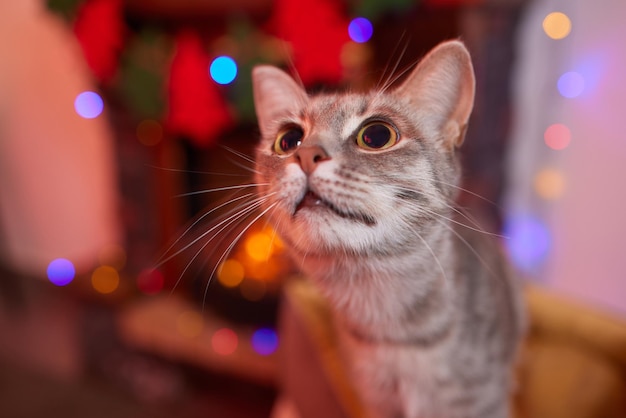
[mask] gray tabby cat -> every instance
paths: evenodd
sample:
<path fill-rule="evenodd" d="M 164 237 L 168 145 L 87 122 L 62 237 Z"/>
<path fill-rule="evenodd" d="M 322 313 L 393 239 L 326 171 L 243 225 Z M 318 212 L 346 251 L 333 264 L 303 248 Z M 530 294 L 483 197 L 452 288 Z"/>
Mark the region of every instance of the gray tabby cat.
<path fill-rule="evenodd" d="M 460 172 L 456 151 L 463 141 L 474 98 L 474 75 L 469 55 L 462 42 L 452 41 L 440 44 L 424 58 L 398 89 L 384 88 L 364 94 L 324 94 L 311 97 L 285 73 L 273 67 L 259 66 L 253 72 L 255 105 L 262 137 L 256 156 L 257 183 L 270 220 L 302 267 L 331 305 L 358 391 L 374 417 L 433 418 L 503 418 L 509 416 L 509 395 L 512 385 L 512 367 L 523 330 L 520 299 L 496 244 L 485 234 L 466 224 L 468 220 L 452 203 L 457 195 Z"/>

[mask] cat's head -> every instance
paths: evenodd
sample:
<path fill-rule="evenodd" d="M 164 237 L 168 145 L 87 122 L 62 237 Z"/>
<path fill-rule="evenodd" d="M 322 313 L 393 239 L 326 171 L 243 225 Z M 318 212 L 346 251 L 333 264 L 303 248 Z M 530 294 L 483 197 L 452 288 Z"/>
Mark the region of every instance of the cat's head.
<path fill-rule="evenodd" d="M 439 45 L 426 56 L 398 88 L 383 88 L 363 94 L 345 93 L 310 96 L 287 74 L 275 67 L 261 66 L 253 70 L 253 81 L 255 105 L 262 137 L 256 153 L 257 182 L 267 213 L 278 232 L 296 251 L 308 254 L 393 252 L 400 246 L 416 240 L 415 231 L 441 221 L 441 215 L 448 212 L 454 198 L 459 172 L 455 151 L 463 140 L 474 97 L 474 75 L 469 55 L 462 42 L 450 41 Z"/>

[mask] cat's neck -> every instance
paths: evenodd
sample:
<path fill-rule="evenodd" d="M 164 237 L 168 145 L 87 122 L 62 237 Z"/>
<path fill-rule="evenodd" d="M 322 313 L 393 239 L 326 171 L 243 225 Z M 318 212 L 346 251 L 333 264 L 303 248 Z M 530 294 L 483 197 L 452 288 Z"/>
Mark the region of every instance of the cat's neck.
<path fill-rule="evenodd" d="M 339 321 L 357 334 L 381 340 L 398 341 L 428 334 L 430 326 L 440 328 L 442 307 L 452 305 L 446 302 L 453 297 L 451 293 L 456 254 L 454 253 L 450 229 L 444 225 L 438 225 L 407 240 L 406 244 L 385 253 L 335 254 L 309 256 L 302 259 L 302 269 L 312 279 L 317 282 L 324 295 L 329 299 Z"/>

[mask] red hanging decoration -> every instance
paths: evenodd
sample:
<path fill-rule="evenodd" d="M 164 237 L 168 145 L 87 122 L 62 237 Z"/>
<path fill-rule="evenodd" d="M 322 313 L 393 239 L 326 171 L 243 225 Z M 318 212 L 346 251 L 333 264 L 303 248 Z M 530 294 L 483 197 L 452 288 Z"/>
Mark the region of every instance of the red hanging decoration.
<path fill-rule="evenodd" d="M 118 65 L 119 55 L 124 46 L 125 28 L 123 21 L 122 0 L 91 0 L 84 3 L 78 11 L 77 17 L 74 23 L 74 32 L 82 48 L 87 64 L 99 80 L 103 82 L 110 82 L 116 73 Z"/>
<path fill-rule="evenodd" d="M 195 32 L 185 31 L 178 34 L 176 38 L 176 51 L 171 65 L 168 90 L 168 104 L 167 127 L 171 133 L 190 138 L 197 146 L 207 146 L 212 145 L 223 131 L 232 125 L 233 119 L 224 100 L 221 95 L 217 85 L 209 77 L 209 58 L 203 49 L 201 39 Z"/>
<path fill-rule="evenodd" d="M 344 45 L 349 41 L 348 29 L 348 23 L 343 14 L 341 8 L 342 3 L 335 0 L 276 0 L 274 7 L 274 14 L 270 23 L 270 30 L 284 40 L 290 43 L 293 49 L 294 65 L 303 83 L 309 85 L 317 82 L 322 83 L 336 83 L 342 80 L 343 68 L 341 62 L 341 52 Z"/>

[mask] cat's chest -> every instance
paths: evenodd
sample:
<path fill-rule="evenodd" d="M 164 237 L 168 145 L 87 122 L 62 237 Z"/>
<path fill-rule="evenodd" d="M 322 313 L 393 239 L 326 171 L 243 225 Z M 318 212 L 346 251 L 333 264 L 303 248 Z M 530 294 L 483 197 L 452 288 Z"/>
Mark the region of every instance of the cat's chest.
<path fill-rule="evenodd" d="M 437 391 L 438 383 L 446 378 L 451 372 L 445 368 L 446 362 L 441 360 L 445 350 L 441 347 L 437 350 L 421 350 L 410 346 L 400 347 L 394 347 L 386 345 L 372 346 L 354 341 L 344 340 L 346 352 L 350 352 L 349 368 L 362 396 L 372 400 L 379 405 L 379 409 L 386 412 L 396 410 L 400 411 L 407 416 L 430 416 L 437 408 L 439 395 Z M 388 416 L 395 416 L 392 412 Z"/>
<path fill-rule="evenodd" d="M 412 253 L 404 256 L 376 258 L 372 257 L 342 262 L 329 260 L 306 264 L 311 277 L 328 301 L 338 322 L 355 333 L 369 339 L 385 341 L 430 343 L 438 341 L 446 336 L 454 319 L 454 310 L 449 287 L 441 278 L 438 270 L 424 271 L 418 257 Z"/>

